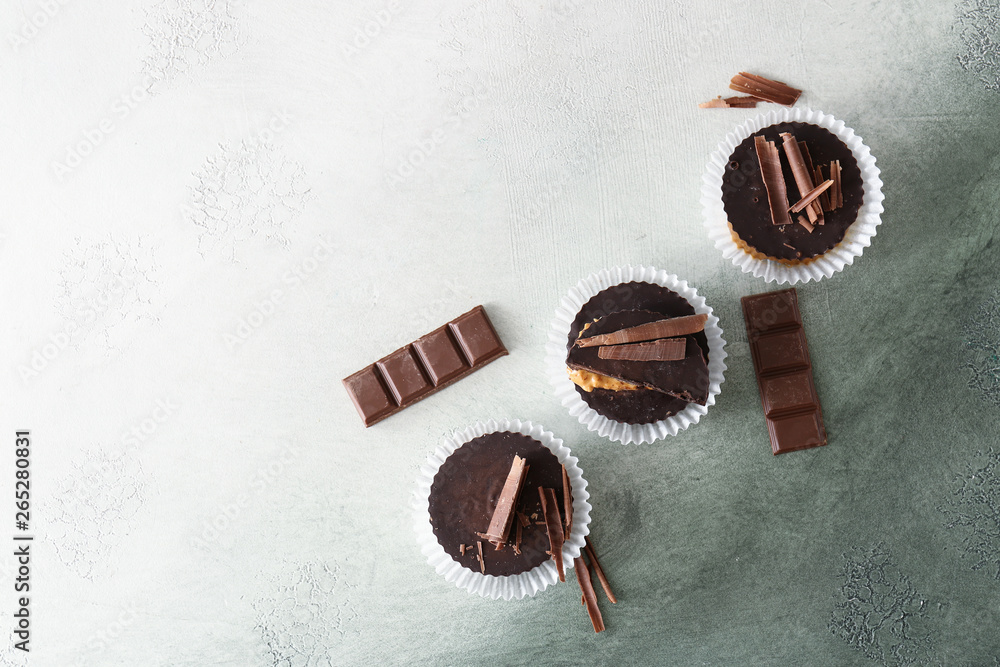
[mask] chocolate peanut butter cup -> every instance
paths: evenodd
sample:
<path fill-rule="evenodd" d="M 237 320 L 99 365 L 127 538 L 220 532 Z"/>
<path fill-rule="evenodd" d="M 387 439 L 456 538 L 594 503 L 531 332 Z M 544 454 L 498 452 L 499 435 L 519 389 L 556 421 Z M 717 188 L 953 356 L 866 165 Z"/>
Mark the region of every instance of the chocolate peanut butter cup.
<path fill-rule="evenodd" d="M 591 430 L 622 444 L 652 442 L 683 430 L 700 419 L 720 391 L 726 353 L 717 318 L 696 291 L 673 275 L 648 267 L 620 267 L 600 272 L 580 281 L 562 301 L 552 325 L 546 358 L 550 380 L 564 406 Z"/>
<path fill-rule="evenodd" d="M 534 594 L 565 577 L 565 570 L 580 553 L 589 530 L 590 512 L 586 484 L 576 460 L 558 438 L 529 422 L 511 421 L 480 423 L 447 437 L 421 469 L 415 501 L 416 530 L 422 551 L 436 570 L 458 586 L 487 597 L 511 599 Z M 554 541 L 545 518 L 560 517 L 558 541 Z M 555 500 L 543 505 L 542 495 Z"/>
<path fill-rule="evenodd" d="M 803 107 L 777 109 L 748 120 L 729 133 L 710 156 L 703 181 L 701 202 L 710 240 L 739 268 L 765 280 L 792 284 L 830 277 L 861 256 L 878 229 L 882 209 L 881 176 L 869 149 L 851 128 L 832 116 Z"/>
<path fill-rule="evenodd" d="M 851 149 L 834 134 L 822 127 L 808 123 L 793 122 L 769 125 L 743 140 L 729 156 L 723 177 L 722 201 L 735 241 L 751 255 L 788 264 L 807 263 L 833 248 L 842 241 L 849 227 L 855 222 L 862 203 L 864 192 L 860 169 Z M 803 213 L 792 213 L 785 218 L 787 224 L 776 224 L 769 206 L 768 193 L 755 144 L 759 136 L 779 149 L 780 177 L 786 185 L 785 212 L 828 177 L 839 173 L 841 200 L 836 206 L 815 204 L 822 216 L 818 221 L 811 221 Z M 808 185 L 800 186 L 784 151 L 785 137 L 792 137 L 795 142 L 806 147 L 798 155 L 807 161 Z M 806 224 L 797 221 L 801 214 Z"/>

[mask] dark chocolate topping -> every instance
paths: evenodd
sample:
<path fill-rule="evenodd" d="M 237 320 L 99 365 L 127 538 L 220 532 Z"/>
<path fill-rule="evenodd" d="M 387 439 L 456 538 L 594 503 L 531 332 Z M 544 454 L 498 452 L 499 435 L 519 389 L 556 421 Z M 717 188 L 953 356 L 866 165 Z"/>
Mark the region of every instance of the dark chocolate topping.
<path fill-rule="evenodd" d="M 731 154 L 723 175 L 723 203 L 729 222 L 740 239 L 763 254 L 779 259 L 794 260 L 818 256 L 836 246 L 843 238 L 848 227 L 855 221 L 863 200 L 863 185 L 860 169 L 849 147 L 824 128 L 810 124 L 794 122 L 769 126 L 744 140 Z M 841 160 L 844 206 L 824 214 L 825 221 L 811 232 L 799 224 L 772 225 L 766 190 L 762 180 L 753 136 L 761 135 L 781 146 L 781 132 L 791 132 L 797 140 L 806 143 L 813 165 L 827 165 L 833 160 Z M 787 187 L 789 203 L 795 203 L 805 194 L 798 191 L 790 166 L 782 155 L 782 169 Z"/>
<path fill-rule="evenodd" d="M 695 402 L 703 406 L 707 400 L 709 384 L 707 367 L 702 350 L 691 336 L 685 336 L 688 341 L 684 358 L 679 361 L 639 361 L 623 359 L 600 359 L 600 348 L 572 346 L 566 359 L 569 367 L 582 369 L 666 393 L 689 402 Z M 599 335 L 660 320 L 661 314 L 645 310 L 618 311 L 603 318 L 587 329 L 587 333 Z"/>
<path fill-rule="evenodd" d="M 695 314 L 695 310 L 684 298 L 666 287 L 644 282 L 630 282 L 609 287 L 593 297 L 581 308 L 572 325 L 567 342 L 567 351 L 573 345 L 584 325 L 612 313 L 624 310 L 644 309 L 670 317 L 676 317 Z M 624 423 L 641 424 L 656 422 L 679 412 L 687 406 L 687 402 L 660 392 L 641 388 L 633 391 L 616 391 L 604 389 L 594 389 L 590 393 L 576 386 L 577 393 L 594 410 L 607 418 Z M 693 335 L 708 359 L 708 342 L 704 331 Z"/>
<path fill-rule="evenodd" d="M 446 553 L 463 566 L 479 573 L 480 567 L 475 548 L 462 555 L 460 545 L 474 545 L 479 538 L 476 533 L 487 529 L 506 480 L 514 455 L 526 459 L 528 470 L 515 510 L 529 516 L 537 513 L 537 521 L 542 518 L 538 487 L 560 488 L 562 484 L 562 467 L 558 459 L 549 449 L 533 438 L 517 433 L 503 432 L 483 435 L 461 446 L 444 461 L 434 479 L 429 496 L 429 509 L 433 532 Z M 522 529 L 520 555 L 515 553 L 512 543 L 497 551 L 488 541 L 482 545 L 486 574 L 504 576 L 525 572 L 547 561 L 549 542 L 544 525 L 537 525 L 534 520 Z"/>

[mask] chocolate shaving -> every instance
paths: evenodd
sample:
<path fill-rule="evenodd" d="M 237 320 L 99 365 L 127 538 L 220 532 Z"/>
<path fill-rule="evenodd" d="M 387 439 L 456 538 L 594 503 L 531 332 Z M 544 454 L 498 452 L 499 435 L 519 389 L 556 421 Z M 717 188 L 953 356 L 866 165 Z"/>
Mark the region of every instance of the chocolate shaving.
<path fill-rule="evenodd" d="M 516 535 L 515 542 L 513 548 L 515 554 L 521 555 L 520 546 L 522 539 L 522 532 L 523 528 L 520 522 L 516 526 Z"/>
<path fill-rule="evenodd" d="M 530 523 L 530 519 L 526 515 L 521 512 L 516 512 L 520 525 L 527 527 Z"/>
<path fill-rule="evenodd" d="M 573 500 L 572 487 L 565 466 L 562 466 L 563 500 L 565 533 L 569 535 L 572 531 L 573 515 Z"/>
<path fill-rule="evenodd" d="M 786 132 L 779 134 L 783 141 L 783 148 L 793 174 L 797 189 L 803 198 L 814 189 L 811 173 L 800 151 L 799 143 L 791 133 Z M 812 204 L 810 199 L 806 212 L 810 223 L 817 223 L 823 216 L 821 207 L 817 204 Z M 794 213 L 801 210 L 792 208 Z"/>
<path fill-rule="evenodd" d="M 639 343 L 618 345 L 602 346 L 598 348 L 598 356 L 602 359 L 612 359 L 634 361 L 677 361 L 685 358 L 687 338 L 670 338 Z"/>
<path fill-rule="evenodd" d="M 803 215 L 798 215 L 796 221 L 811 234 L 815 230 L 814 226 L 809 223 Z"/>
<path fill-rule="evenodd" d="M 703 331 L 707 320 L 707 314 L 696 314 L 659 320 L 623 329 L 610 333 L 578 338 L 575 344 L 580 347 L 586 347 L 616 345 L 682 336 Z"/>
<path fill-rule="evenodd" d="M 586 607 L 596 634 L 605 630 L 603 619 L 597 603 L 596 594 L 593 587 L 591 579 L 590 570 L 583 556 L 574 559 L 574 566 L 576 570 L 577 579 L 583 594 L 583 600 Z"/>
<path fill-rule="evenodd" d="M 459 545 L 460 556 L 464 557 L 466 548 L 466 547 L 464 543 Z"/>
<path fill-rule="evenodd" d="M 485 564 L 483 556 L 482 543 L 481 541 L 477 541 L 478 559 L 480 563 L 481 569 L 482 574 L 485 574 Z"/>
<path fill-rule="evenodd" d="M 830 202 L 830 191 L 828 190 L 821 193 L 817 201 L 819 202 L 822 209 L 826 212 L 831 210 L 829 202 Z M 823 176 L 823 169 L 822 165 L 817 165 L 814 170 L 814 182 L 822 183 L 826 180 Z"/>
<path fill-rule="evenodd" d="M 524 459 L 515 455 L 486 533 L 484 537 L 495 545 L 498 549 L 506 542 L 514 515 L 517 498 L 521 490 L 529 468 Z"/>
<path fill-rule="evenodd" d="M 806 141 L 799 141 L 798 144 L 799 149 L 807 170 L 810 175 L 814 174 L 814 168 Z M 821 179 L 815 182 L 820 182 L 823 180 Z"/>
<path fill-rule="evenodd" d="M 832 180 L 828 179 L 808 192 L 795 204 L 790 209 L 791 212 L 797 213 L 808 206 L 813 202 L 824 192 L 834 184 Z"/>
<path fill-rule="evenodd" d="M 755 108 L 760 99 L 752 96 L 737 96 L 725 98 L 720 96 L 710 101 L 698 104 L 699 108 Z"/>
<path fill-rule="evenodd" d="M 754 139 L 762 177 L 766 189 L 773 225 L 792 224 L 788 211 L 787 191 L 782 173 L 778 151 L 773 142 L 767 141 L 763 135 L 757 135 Z"/>
<path fill-rule="evenodd" d="M 603 589 L 608 598 L 613 604 L 617 604 L 617 599 L 611 590 L 610 585 L 598 560 L 589 536 L 585 537 L 585 553 L 596 573 Z"/>
<path fill-rule="evenodd" d="M 843 205 L 843 200 L 841 174 L 841 167 L 838 159 L 830 163 L 830 169 L 831 179 L 834 183 L 830 195 L 831 208 L 835 210 Z"/>
<path fill-rule="evenodd" d="M 555 562 L 559 575 L 560 581 L 565 581 L 565 574 L 563 564 L 563 554 L 564 532 L 554 489 L 538 487 L 539 496 L 541 501 L 541 506 L 545 519 L 545 524 L 550 546 L 550 554 Z"/>
<path fill-rule="evenodd" d="M 802 91 L 781 82 L 745 72 L 741 72 L 732 78 L 730 84 L 730 89 L 767 101 L 788 106 L 794 105 Z"/>

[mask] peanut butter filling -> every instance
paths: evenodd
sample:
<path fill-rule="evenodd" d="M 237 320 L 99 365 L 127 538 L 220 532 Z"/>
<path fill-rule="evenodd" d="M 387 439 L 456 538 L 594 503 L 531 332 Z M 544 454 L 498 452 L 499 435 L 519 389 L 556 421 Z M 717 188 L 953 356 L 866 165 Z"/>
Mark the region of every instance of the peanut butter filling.
<path fill-rule="evenodd" d="M 619 380 L 587 371 L 567 368 L 567 373 L 572 382 L 583 389 L 585 391 L 590 392 L 596 388 L 620 391 L 638 390 L 640 386 Z"/>

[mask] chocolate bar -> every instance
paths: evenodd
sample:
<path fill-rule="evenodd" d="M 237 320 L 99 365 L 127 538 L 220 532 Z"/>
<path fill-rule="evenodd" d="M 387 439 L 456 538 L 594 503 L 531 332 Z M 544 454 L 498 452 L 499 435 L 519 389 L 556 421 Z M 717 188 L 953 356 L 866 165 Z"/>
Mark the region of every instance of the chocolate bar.
<path fill-rule="evenodd" d="M 482 306 L 478 306 L 463 315 L 344 379 L 343 383 L 366 427 L 370 426 L 464 377 L 500 357 L 508 354 Z"/>
<path fill-rule="evenodd" d="M 825 445 L 827 441 L 820 405 L 813 378 L 812 368 L 795 288 L 742 297 L 742 305 L 753 362 L 774 455 Z"/>

